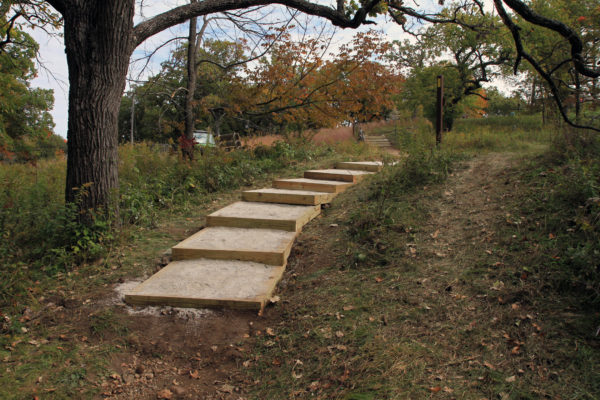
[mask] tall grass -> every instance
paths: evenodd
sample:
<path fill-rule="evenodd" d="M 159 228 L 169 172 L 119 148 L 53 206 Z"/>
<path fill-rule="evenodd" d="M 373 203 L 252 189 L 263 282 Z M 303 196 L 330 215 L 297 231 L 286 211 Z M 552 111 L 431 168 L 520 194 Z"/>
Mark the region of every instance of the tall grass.
<path fill-rule="evenodd" d="M 463 152 L 474 153 L 494 151 L 515 151 L 535 149 L 549 145 L 557 133 L 557 129 L 551 126 L 543 127 L 541 118 L 537 115 L 505 116 L 471 119 L 458 119 L 452 131 L 443 133 L 442 147 L 453 152 Z M 435 129 L 427 119 L 418 118 L 405 118 L 372 128 L 369 133 L 386 135 L 398 149 L 408 151 L 412 149 L 427 149 L 435 147 Z"/>
<path fill-rule="evenodd" d="M 541 118 L 537 115 L 522 115 L 518 116 L 497 116 L 485 118 L 457 120 L 453 131 L 444 134 L 444 145 L 458 151 L 480 152 L 485 151 L 517 151 L 537 148 L 541 145 L 548 145 L 556 134 L 556 128 L 549 126 L 544 128 Z"/>

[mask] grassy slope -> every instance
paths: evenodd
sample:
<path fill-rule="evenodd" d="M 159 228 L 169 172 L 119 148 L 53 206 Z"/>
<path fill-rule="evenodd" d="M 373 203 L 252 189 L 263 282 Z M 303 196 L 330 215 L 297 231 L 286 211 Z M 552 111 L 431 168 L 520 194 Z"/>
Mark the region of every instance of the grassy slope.
<path fill-rule="evenodd" d="M 548 225 L 548 215 L 574 199 L 543 199 L 548 182 L 537 178 L 548 175 L 547 159 L 530 160 L 547 146 L 549 134 L 533 129 L 519 131 L 497 120 L 478 128 L 472 126 L 446 136 L 446 147 L 453 150 L 442 154 L 418 151 L 432 143 L 429 126 L 381 129 L 405 147 L 411 137 L 416 144 L 410 162 L 340 196 L 324 214 L 308 226 L 295 245 L 281 289 L 281 301 L 271 309 L 237 345 L 251 352 L 228 366 L 227 376 L 243 375 L 235 384 L 241 394 L 218 391 L 225 378 L 214 379 L 213 397 L 273 399 L 302 398 L 382 399 L 391 398 L 598 398 L 598 339 L 593 335 L 599 318 L 594 308 L 594 288 L 580 282 L 590 275 L 577 275 L 574 286 L 564 285 L 565 277 L 546 273 L 547 254 L 561 267 L 559 258 L 566 249 L 556 246 L 555 237 L 568 244 L 586 237 L 593 257 L 595 228 L 590 232 L 584 222 L 594 225 L 593 208 L 580 215 L 580 228 L 570 223 L 559 230 L 560 222 L 578 217 L 567 212 Z M 108 363 L 117 353 L 156 360 L 167 367 L 190 368 L 190 364 L 157 354 L 145 355 L 135 344 L 136 328 L 112 306 L 93 307 L 94 299 L 106 297 L 113 282 L 153 271 L 161 252 L 203 224 L 197 217 L 236 199 L 235 189 L 202 196 L 202 200 L 186 202 L 184 207 L 157 211 L 151 223 L 132 228 L 128 234 L 136 244 L 115 247 L 102 262 L 83 265 L 46 282 L 30 286 L 29 299 L 12 316 L 10 330 L 3 333 L 0 354 L 6 368 L 0 376 L 0 398 L 30 398 L 34 393 L 43 398 L 89 397 L 104 390 L 100 383 L 112 382 L 114 367 Z M 331 163 L 331 157 L 286 164 L 291 176 L 303 168 Z M 511 156 L 493 154 L 456 164 L 456 152 L 475 154 L 489 151 L 518 153 Z M 551 178 L 571 183 L 575 168 L 559 169 Z M 80 314 L 80 327 L 59 316 L 64 312 Z M 589 168 L 577 176 L 584 186 L 594 179 Z M 62 301 L 63 310 L 55 311 L 47 301 Z M 210 346 L 202 356 L 211 371 Z M 524 208 L 525 200 L 534 196 L 542 198 Z M 174 324 L 161 317 L 151 321 L 158 324 Z M 475 180 L 465 182 L 463 178 L 475 170 Z M 183 376 L 189 386 L 199 381 Z M 156 398 L 155 390 L 140 398 Z M 259 185 L 269 174 L 254 181 Z M 491 162 L 499 168 L 488 171 Z"/>
<path fill-rule="evenodd" d="M 350 399 L 451 398 L 496 399 L 549 398 L 592 399 L 600 397 L 599 342 L 595 335 L 598 319 L 597 267 L 598 239 L 588 228 L 594 211 L 587 211 L 587 224 L 571 222 L 576 215 L 570 206 L 593 194 L 582 189 L 597 183 L 599 175 L 566 173 L 551 178 L 566 185 L 548 197 L 547 159 L 536 157 L 548 142 L 541 133 L 512 133 L 510 142 L 488 128 L 476 134 L 500 153 L 490 153 L 461 164 L 446 183 L 431 184 L 447 171 L 447 163 L 433 161 L 415 169 L 421 158 L 408 162 L 418 183 L 412 188 L 399 171 L 362 187 L 337 200 L 325 217 L 302 234 L 280 295 L 287 301 L 276 306 L 267 317 L 263 329 L 269 326 L 271 334 L 257 337 L 251 376 L 259 383 L 251 389 L 250 398 L 264 399 L 297 398 Z M 588 265 L 596 274 L 578 270 L 567 251 L 582 241 L 587 236 L 587 253 L 580 251 L 575 262 Z M 571 191 L 583 191 L 582 196 L 566 201 L 560 197 Z M 481 148 L 470 145 L 461 149 L 478 153 Z M 549 259 L 562 265 L 548 266 Z M 447 143 L 460 142 L 447 136 Z"/>

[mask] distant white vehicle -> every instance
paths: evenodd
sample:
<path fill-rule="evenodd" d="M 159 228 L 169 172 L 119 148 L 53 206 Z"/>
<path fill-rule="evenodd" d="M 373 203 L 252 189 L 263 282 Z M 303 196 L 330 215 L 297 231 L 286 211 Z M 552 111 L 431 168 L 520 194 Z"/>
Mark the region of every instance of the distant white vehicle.
<path fill-rule="evenodd" d="M 193 132 L 193 137 L 196 144 L 203 147 L 212 147 L 216 146 L 216 142 L 214 136 L 210 133 L 208 131 L 202 130 L 197 130 Z"/>

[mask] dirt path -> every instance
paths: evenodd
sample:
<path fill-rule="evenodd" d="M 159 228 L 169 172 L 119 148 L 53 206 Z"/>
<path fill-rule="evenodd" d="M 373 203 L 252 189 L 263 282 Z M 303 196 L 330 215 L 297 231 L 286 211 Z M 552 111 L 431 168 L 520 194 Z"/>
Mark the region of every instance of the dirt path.
<path fill-rule="evenodd" d="M 442 268 L 459 269 L 472 258 L 473 252 L 480 253 L 493 248 L 493 224 L 503 212 L 503 200 L 510 195 L 510 181 L 506 178 L 507 171 L 514 162 L 511 154 L 492 153 L 469 161 L 464 169 L 452 175 L 447 182 L 441 196 L 429 205 L 431 218 L 425 226 L 425 233 L 421 238 L 425 252 L 431 256 L 427 263 Z"/>

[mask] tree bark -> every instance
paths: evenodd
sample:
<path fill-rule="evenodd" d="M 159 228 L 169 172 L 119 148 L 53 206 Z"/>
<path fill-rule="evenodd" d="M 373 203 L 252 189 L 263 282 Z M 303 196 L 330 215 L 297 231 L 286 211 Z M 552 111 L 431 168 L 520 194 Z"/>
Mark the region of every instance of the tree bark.
<path fill-rule="evenodd" d="M 196 62 L 196 51 L 197 17 L 190 18 L 187 57 L 187 88 L 185 102 L 185 108 L 184 112 L 185 116 L 185 135 L 187 139 L 192 140 L 195 120 L 193 106 L 193 102 L 195 93 L 197 73 Z"/>
<path fill-rule="evenodd" d="M 78 202 L 78 208 L 82 211 L 96 209 L 100 206 L 107 207 L 112 192 L 118 188 L 118 140 L 117 127 L 119 107 L 125 84 L 130 55 L 132 51 L 131 38 L 133 30 L 134 0 L 108 0 L 100 1 L 78 0 L 73 7 L 67 8 L 63 14 L 65 42 L 70 84 L 69 94 L 68 145 L 66 192 L 66 202 Z"/>

